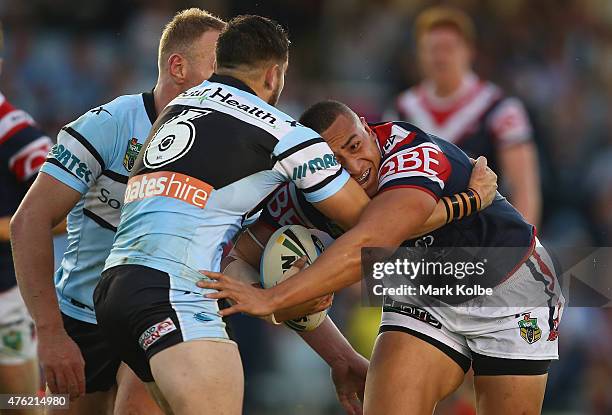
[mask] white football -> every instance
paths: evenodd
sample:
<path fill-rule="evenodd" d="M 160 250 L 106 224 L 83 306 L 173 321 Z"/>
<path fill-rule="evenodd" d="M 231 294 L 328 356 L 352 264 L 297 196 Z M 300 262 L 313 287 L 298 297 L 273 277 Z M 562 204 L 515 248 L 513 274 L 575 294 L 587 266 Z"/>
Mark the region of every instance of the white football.
<path fill-rule="evenodd" d="M 324 251 L 324 246 L 320 239 L 303 226 L 297 225 L 288 225 L 277 230 L 270 238 L 263 253 L 260 266 L 261 285 L 265 288 L 273 287 L 289 277 L 286 273 L 295 261 L 303 256 L 307 257 L 307 267 Z M 327 309 L 320 312 L 285 322 L 288 327 L 297 331 L 312 331 L 323 322 L 327 314 Z"/>

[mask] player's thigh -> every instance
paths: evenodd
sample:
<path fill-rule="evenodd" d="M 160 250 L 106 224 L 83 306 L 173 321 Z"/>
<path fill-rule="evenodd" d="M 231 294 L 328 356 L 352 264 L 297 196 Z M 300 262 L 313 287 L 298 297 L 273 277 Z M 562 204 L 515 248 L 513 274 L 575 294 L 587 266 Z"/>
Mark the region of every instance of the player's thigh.
<path fill-rule="evenodd" d="M 107 415 L 111 414 L 117 388 L 113 387 L 106 391 L 88 393 L 69 403 L 68 409 L 56 409 L 48 406 L 44 411 L 45 415 L 79 415 L 83 414 L 92 415 Z M 47 388 L 47 396 L 51 393 Z"/>
<path fill-rule="evenodd" d="M 147 415 L 155 415 L 163 413 L 149 392 L 146 386 L 127 365 L 121 363 L 117 375 L 117 392 L 114 407 L 114 415 L 136 415 L 140 414 Z"/>
<path fill-rule="evenodd" d="M 480 415 L 537 415 L 541 413 L 547 378 L 547 374 L 540 375 L 529 375 L 519 376 L 515 375 L 493 376 L 475 376 L 474 382 L 476 394 L 477 412 Z"/>
<path fill-rule="evenodd" d="M 426 341 L 407 333 L 398 331 L 388 331 L 382 333 L 377 339 L 367 375 L 364 406 L 365 415 L 386 414 L 431 414 L 438 402 L 459 387 L 464 377 L 465 372 L 455 361 L 437 347 Z"/>
<path fill-rule="evenodd" d="M 158 352 L 149 361 L 154 378 L 158 387 L 176 415 L 239 415 L 242 411 L 242 407 L 244 383 L 242 365 L 237 345 L 232 341 L 199 339 L 177 344 Z"/>
<path fill-rule="evenodd" d="M 6 394 L 35 395 L 40 387 L 39 369 L 36 359 L 31 359 L 22 363 L 7 365 L 0 364 L 0 393 Z M 34 409 L 20 409 L 18 410 L 4 411 L 0 410 L 0 414 L 27 415 L 41 413 Z"/>
<path fill-rule="evenodd" d="M 26 394 L 36 394 L 40 387 L 40 382 L 39 369 L 37 359 L 33 358 L 22 363 L 3 365 L 0 361 L 0 389 L 1 393 Z"/>

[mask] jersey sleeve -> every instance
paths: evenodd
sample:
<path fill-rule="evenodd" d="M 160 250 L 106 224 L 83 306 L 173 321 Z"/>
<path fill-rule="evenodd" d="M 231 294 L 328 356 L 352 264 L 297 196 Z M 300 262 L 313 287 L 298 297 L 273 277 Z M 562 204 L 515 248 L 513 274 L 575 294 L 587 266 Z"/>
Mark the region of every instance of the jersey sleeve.
<path fill-rule="evenodd" d="M 0 158 L 8 171 L 18 183 L 28 186 L 33 180 L 43 164 L 47 155 L 53 144 L 50 138 L 46 135 L 34 125 L 26 125 L 11 135 L 2 145 L 0 149 L 1 154 Z"/>
<path fill-rule="evenodd" d="M 82 194 L 86 193 L 103 171 L 110 165 L 117 135 L 117 128 L 111 114 L 106 112 L 89 112 L 62 128 L 58 134 L 56 143 L 51 150 L 46 161 L 41 170 Z"/>
<path fill-rule="evenodd" d="M 309 212 L 312 207 L 306 200 L 302 192 L 298 190 L 293 182 L 286 182 L 280 186 L 266 199 L 259 219 L 276 230 L 282 226 L 295 224 L 304 226 L 310 228 L 314 227 L 312 223 L 308 218 L 306 212 Z"/>
<path fill-rule="evenodd" d="M 521 101 L 516 98 L 511 97 L 505 99 L 498 104 L 490 118 L 490 128 L 496 140 L 498 147 L 503 148 L 516 144 L 530 141 L 532 137 L 532 128 L 526 111 Z"/>
<path fill-rule="evenodd" d="M 442 195 L 446 182 L 450 176 L 451 170 L 451 164 L 438 145 L 431 141 L 426 141 L 419 144 L 413 143 L 399 147 L 382 161 L 379 171 L 379 192 L 400 188 L 416 188 L 430 194 L 437 201 Z"/>
<path fill-rule="evenodd" d="M 287 182 L 280 186 L 265 200 L 259 220 L 266 224 L 275 230 L 283 226 L 290 225 L 300 225 L 312 229 L 316 229 L 325 232 L 333 238 L 337 238 L 343 234 L 343 230 L 314 207 L 311 203 L 307 201 L 303 193 L 296 186 L 293 182 Z"/>
<path fill-rule="evenodd" d="M 273 168 L 281 174 L 285 179 L 294 182 L 297 188 L 303 192 L 307 201 L 313 203 L 324 200 L 332 196 L 341 189 L 351 176 L 340 166 L 326 142 L 313 131 L 302 126 L 281 139 L 276 146 L 273 153 L 275 163 Z"/>

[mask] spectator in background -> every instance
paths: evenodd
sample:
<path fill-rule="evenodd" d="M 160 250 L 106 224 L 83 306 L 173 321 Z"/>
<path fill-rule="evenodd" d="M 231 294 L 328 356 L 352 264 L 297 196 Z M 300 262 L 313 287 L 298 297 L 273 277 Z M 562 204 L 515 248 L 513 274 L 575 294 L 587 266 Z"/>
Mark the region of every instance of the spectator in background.
<path fill-rule="evenodd" d="M 36 394 L 40 387 L 39 372 L 36 354 L 36 340 L 33 322 L 19 293 L 12 260 L 9 233 L 9 223 L 12 216 L 43 163 L 52 144 L 51 139 L 38 129 L 29 114 L 12 106 L 0 92 L 0 394 Z M 2 62 L 2 34 L 0 25 L 0 73 Z M 27 410 L 19 413 L 32 413 Z"/>
<path fill-rule="evenodd" d="M 385 115 L 385 119 L 395 118 L 410 122 L 430 133 L 443 137 L 457 145 L 472 157 L 483 155 L 487 157 L 490 167 L 500 175 L 500 182 L 504 193 L 509 195 L 510 201 L 530 223 L 538 225 L 541 207 L 541 197 L 537 150 L 531 138 L 532 130 L 524 107 L 518 99 L 506 96 L 498 86 L 478 78 L 471 68 L 475 30 L 471 19 L 460 10 L 443 6 L 426 9 L 417 17 L 415 27 L 418 59 L 425 78 L 422 82 L 397 96 L 394 108 Z"/>

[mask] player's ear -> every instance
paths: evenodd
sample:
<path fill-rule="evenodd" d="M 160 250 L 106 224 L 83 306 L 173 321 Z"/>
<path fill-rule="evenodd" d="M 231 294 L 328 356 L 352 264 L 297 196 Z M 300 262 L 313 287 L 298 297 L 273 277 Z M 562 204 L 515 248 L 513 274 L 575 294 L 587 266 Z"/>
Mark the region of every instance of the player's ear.
<path fill-rule="evenodd" d="M 276 64 L 269 65 L 266 70 L 264 78 L 264 85 L 266 89 L 272 91 L 276 89 L 276 85 L 280 80 L 281 70 L 280 65 Z"/>
<path fill-rule="evenodd" d="M 369 135 L 373 135 L 374 133 L 372 129 L 370 127 L 365 118 L 366 117 L 359 117 L 360 121 L 362 124 L 364 129 Z"/>
<path fill-rule="evenodd" d="M 179 54 L 175 53 L 170 55 L 167 61 L 168 71 L 170 75 L 176 83 L 181 84 L 185 82 L 186 74 L 186 62 L 184 58 Z"/>

